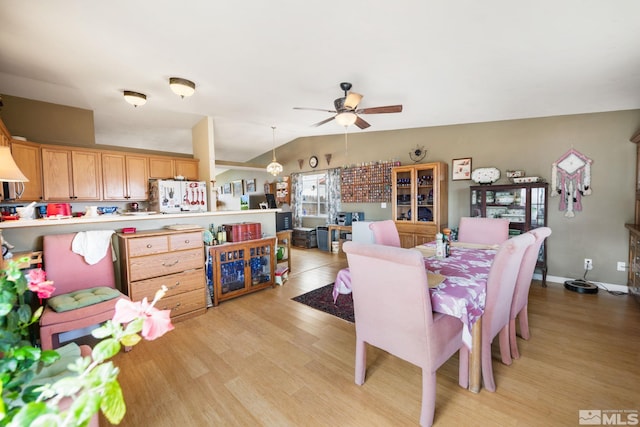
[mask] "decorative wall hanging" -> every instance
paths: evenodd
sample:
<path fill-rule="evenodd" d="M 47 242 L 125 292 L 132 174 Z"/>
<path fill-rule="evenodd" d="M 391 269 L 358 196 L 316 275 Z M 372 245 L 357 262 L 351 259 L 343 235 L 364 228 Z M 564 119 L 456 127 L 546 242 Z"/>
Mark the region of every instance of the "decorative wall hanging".
<path fill-rule="evenodd" d="M 472 158 L 461 158 L 459 159 L 452 159 L 452 180 L 471 180 Z"/>
<path fill-rule="evenodd" d="M 423 160 L 425 157 L 427 153 L 423 145 L 422 147 L 418 146 L 416 146 L 416 147 L 413 151 L 409 152 L 410 157 L 413 161 L 417 163 Z"/>
<path fill-rule="evenodd" d="M 572 148 L 552 164 L 551 189 L 551 197 L 560 196 L 560 200 L 559 209 L 566 211 L 564 216 L 570 218 L 575 216 L 574 211 L 582 211 L 581 197 L 592 194 L 591 185 L 591 166 L 593 160 Z"/>

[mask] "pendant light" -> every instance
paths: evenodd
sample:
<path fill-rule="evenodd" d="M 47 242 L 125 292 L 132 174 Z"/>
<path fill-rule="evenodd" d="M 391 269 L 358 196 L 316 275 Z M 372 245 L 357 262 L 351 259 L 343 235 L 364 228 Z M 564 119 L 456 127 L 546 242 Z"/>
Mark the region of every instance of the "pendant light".
<path fill-rule="evenodd" d="M 146 103 L 147 99 L 146 95 L 138 92 L 126 90 L 123 92 L 124 98 L 128 103 L 129 103 L 135 107 L 143 105 Z"/>
<path fill-rule="evenodd" d="M 272 125 L 273 145 L 272 151 L 273 153 L 273 158 L 271 163 L 266 168 L 267 172 L 274 176 L 276 176 L 280 174 L 283 170 L 283 166 L 279 163 L 276 161 L 275 150 L 275 131 L 276 127 Z"/>

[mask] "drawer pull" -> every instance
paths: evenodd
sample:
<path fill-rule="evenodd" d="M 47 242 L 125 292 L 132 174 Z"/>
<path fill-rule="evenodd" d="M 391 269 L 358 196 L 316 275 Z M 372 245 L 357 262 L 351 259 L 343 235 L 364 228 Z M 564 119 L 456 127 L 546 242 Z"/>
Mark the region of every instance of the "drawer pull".
<path fill-rule="evenodd" d="M 175 283 L 175 285 L 168 287 L 168 290 L 172 290 L 176 288 L 180 285 L 180 282 L 179 281 Z"/>
<path fill-rule="evenodd" d="M 175 265 L 178 264 L 179 260 L 178 258 L 176 261 L 175 259 L 175 262 L 168 264 L 167 264 L 163 262 L 162 265 L 165 267 L 170 267 Z"/>
<path fill-rule="evenodd" d="M 152 248 L 152 245 L 151 244 L 147 244 L 146 248 L 147 247 L 148 248 Z"/>
<path fill-rule="evenodd" d="M 188 244 L 190 243 L 190 240 L 185 240 L 185 243 Z"/>

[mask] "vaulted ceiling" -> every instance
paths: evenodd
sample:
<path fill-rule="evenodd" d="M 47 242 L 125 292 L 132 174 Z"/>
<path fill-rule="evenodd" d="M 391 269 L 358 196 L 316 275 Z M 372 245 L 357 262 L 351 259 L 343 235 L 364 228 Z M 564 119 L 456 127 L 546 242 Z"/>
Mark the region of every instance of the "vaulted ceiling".
<path fill-rule="evenodd" d="M 364 95 L 360 108 L 403 104 L 403 113 L 365 115 L 371 126 L 364 131 L 352 126 L 348 132 L 362 132 L 640 108 L 640 3 L 636 0 L 543 0 L 523 2 L 508 0 L 471 1 L 396 0 L 392 2 L 377 0 L 326 1 L 264 0 L 217 1 L 117 0 L 110 1 L 62 0 L 43 2 L 0 0 L 0 93 L 93 110 L 97 143 L 191 154 L 191 128 L 205 116 L 213 117 L 216 158 L 231 161 L 245 162 L 272 148 L 272 126 L 276 126 L 276 145 L 304 136 L 343 133 L 335 120 L 318 127 L 309 126 L 331 116 L 328 112 L 296 110 L 292 107 L 333 108 L 333 99 L 343 96 L 339 82 L 352 82 L 354 91 Z M 196 82 L 196 94 L 183 100 L 170 91 L 167 79 L 176 75 Z M 123 89 L 146 93 L 148 104 L 135 109 L 123 100 Z"/>

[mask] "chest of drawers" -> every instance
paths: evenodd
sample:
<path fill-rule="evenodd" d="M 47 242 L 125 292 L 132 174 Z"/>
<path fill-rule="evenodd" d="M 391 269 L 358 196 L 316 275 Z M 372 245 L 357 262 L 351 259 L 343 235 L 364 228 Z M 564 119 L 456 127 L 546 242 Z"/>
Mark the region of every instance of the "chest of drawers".
<path fill-rule="evenodd" d="M 153 230 L 128 234 L 118 233 L 118 239 L 120 258 L 121 281 L 123 290 L 133 301 L 139 301 L 146 297 L 150 303 L 156 293 L 164 284 L 168 289 L 167 293 L 155 306 L 160 310 L 170 309 L 172 320 L 177 321 L 204 313 L 206 308 L 204 257 L 204 248 L 201 230 L 180 231 L 164 230 Z"/>

